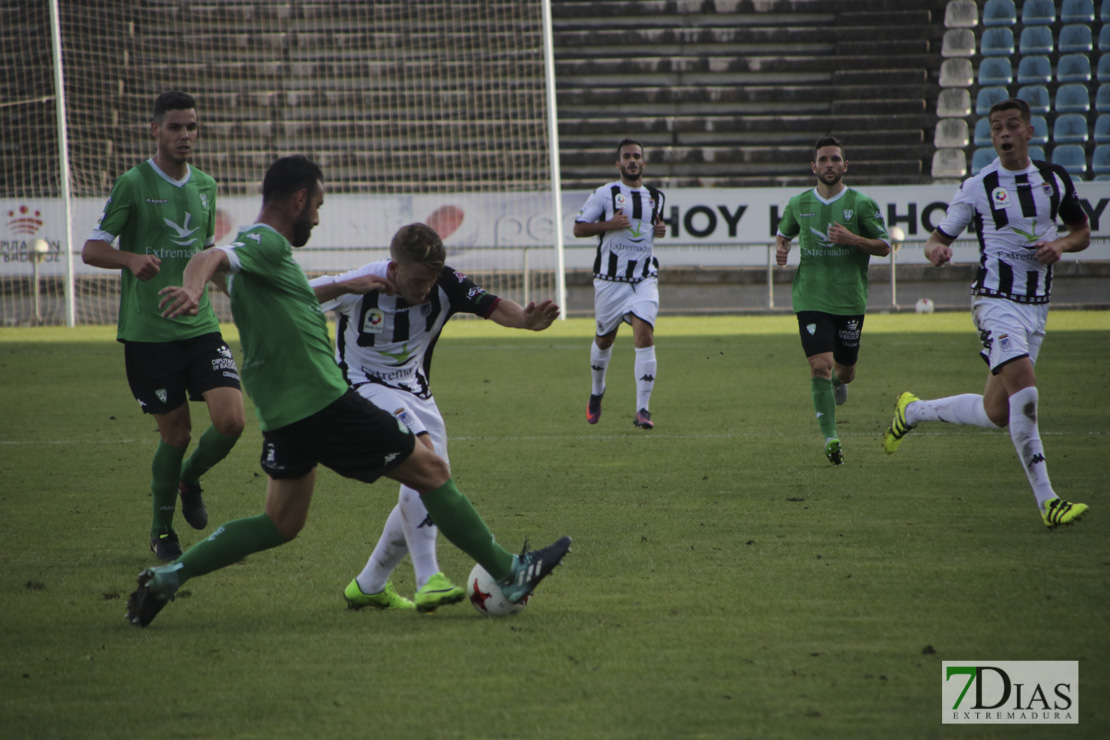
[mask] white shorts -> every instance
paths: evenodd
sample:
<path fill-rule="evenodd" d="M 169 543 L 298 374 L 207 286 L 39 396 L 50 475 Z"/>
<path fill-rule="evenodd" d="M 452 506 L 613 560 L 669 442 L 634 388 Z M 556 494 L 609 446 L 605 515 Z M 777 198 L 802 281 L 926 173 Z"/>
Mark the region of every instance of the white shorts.
<path fill-rule="evenodd" d="M 618 328 L 622 322 L 632 323 L 629 316 L 633 315 L 654 327 L 657 318 L 659 307 L 658 281 L 656 277 L 649 277 L 637 283 L 620 282 L 594 279 L 595 297 L 595 312 L 598 337 L 609 334 Z"/>
<path fill-rule="evenodd" d="M 980 353 L 987 362 L 993 374 L 997 374 L 1002 365 L 1026 356 L 1035 364 L 1045 333 L 1049 305 L 1045 304 L 1034 305 L 1022 304 L 1003 299 L 974 296 L 972 302 L 972 317 L 981 339 L 984 350 Z"/>
<path fill-rule="evenodd" d="M 427 433 L 437 454 L 447 462 L 447 444 L 445 424 L 433 397 L 422 399 L 412 394 L 374 383 L 368 383 L 358 387 L 357 392 L 378 407 L 390 413 L 416 435 Z"/>

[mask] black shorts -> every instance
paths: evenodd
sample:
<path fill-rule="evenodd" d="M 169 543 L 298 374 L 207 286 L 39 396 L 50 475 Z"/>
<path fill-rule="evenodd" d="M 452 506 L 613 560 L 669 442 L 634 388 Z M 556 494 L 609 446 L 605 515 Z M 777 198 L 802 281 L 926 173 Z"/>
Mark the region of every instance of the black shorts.
<path fill-rule="evenodd" d="M 390 413 L 381 409 L 354 391 L 350 390 L 326 408 L 306 418 L 285 426 L 263 432 L 264 441 L 261 462 L 262 467 L 269 476 L 276 479 L 295 479 L 305 476 L 318 464 L 322 464 L 343 476 L 368 483 L 373 482 L 409 457 L 414 449 L 415 437 L 408 428 Z"/>
<path fill-rule="evenodd" d="M 188 339 L 168 342 L 142 342 L 124 341 L 126 374 L 132 393 L 145 413 L 156 414 L 169 413 L 186 402 L 186 393 L 191 401 L 203 401 L 203 393 L 216 387 L 229 387 L 240 389 L 240 376 L 231 351 L 217 331 Z"/>
<path fill-rule="evenodd" d="M 845 366 L 854 366 L 858 358 L 864 315 L 842 316 L 813 311 L 802 311 L 797 313 L 797 317 L 802 345 L 807 358 L 821 353 L 832 352 L 836 363 Z"/>

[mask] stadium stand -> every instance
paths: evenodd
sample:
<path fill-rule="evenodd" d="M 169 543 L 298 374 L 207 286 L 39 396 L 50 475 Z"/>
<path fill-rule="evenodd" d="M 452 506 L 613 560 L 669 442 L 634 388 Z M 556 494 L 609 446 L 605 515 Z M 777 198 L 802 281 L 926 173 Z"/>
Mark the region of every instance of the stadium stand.
<path fill-rule="evenodd" d="M 1037 115 L 1043 115 L 1048 114 L 1051 110 L 1051 101 L 1047 87 L 1040 85 L 1030 85 L 1021 87 L 1016 94 L 1017 98 L 1025 100 L 1029 104 L 1032 114 Z"/>
<path fill-rule="evenodd" d="M 1100 31 L 1098 39 L 1098 48 L 1101 54 L 1110 51 L 1110 24 L 1104 24 Z"/>
<path fill-rule="evenodd" d="M 976 45 L 974 33 L 970 29 L 964 28 L 954 28 L 946 31 L 943 36 L 941 56 L 945 58 L 971 57 L 975 52 Z"/>
<path fill-rule="evenodd" d="M 1045 152 L 1042 146 L 1033 145 L 1029 147 L 1029 155 L 1030 159 L 1040 161 L 1046 161 Z"/>
<path fill-rule="evenodd" d="M 969 142 L 969 133 L 966 121 L 959 118 L 950 118 L 938 121 L 935 132 L 934 141 L 934 146 L 938 148 L 965 148 Z"/>
<path fill-rule="evenodd" d="M 951 88 L 940 91 L 937 103 L 937 114 L 940 119 L 954 117 L 965 118 L 971 114 L 972 109 L 970 95 L 967 89 Z"/>
<path fill-rule="evenodd" d="M 933 177 L 942 180 L 955 180 L 964 178 L 967 174 L 967 162 L 963 149 L 951 148 L 945 148 L 935 150 L 932 160 L 931 170 Z"/>
<path fill-rule="evenodd" d="M 1110 0 L 1102 0 L 1100 12 L 1100 19 L 1103 23 L 1110 22 Z"/>
<path fill-rule="evenodd" d="M 1031 120 L 1034 130 L 1033 137 L 1030 144 L 1039 145 L 1044 145 L 1048 143 L 1049 135 L 1049 131 L 1047 121 L 1044 116 L 1032 115 Z"/>
<path fill-rule="evenodd" d="M 977 147 L 991 146 L 990 120 L 986 117 L 980 117 L 976 122 L 972 143 Z"/>
<path fill-rule="evenodd" d="M 1052 80 L 1052 66 L 1048 57 L 1041 55 L 1023 56 L 1020 60 L 1018 65 L 1017 80 L 1019 84 L 1049 84 Z"/>
<path fill-rule="evenodd" d="M 1110 54 L 1104 54 L 1099 58 L 1096 76 L 1099 82 L 1110 82 Z M 1110 26 L 1105 27 L 1110 29 Z"/>
<path fill-rule="evenodd" d="M 1012 26 L 1016 24 L 1017 20 L 1016 8 L 1013 0 L 988 0 L 983 8 L 982 21 L 984 26 Z"/>

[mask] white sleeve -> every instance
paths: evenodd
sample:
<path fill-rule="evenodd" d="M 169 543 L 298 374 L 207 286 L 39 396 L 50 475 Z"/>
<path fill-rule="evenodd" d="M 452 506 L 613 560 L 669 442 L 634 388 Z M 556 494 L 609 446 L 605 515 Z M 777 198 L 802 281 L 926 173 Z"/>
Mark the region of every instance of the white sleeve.
<path fill-rule="evenodd" d="M 968 185 L 977 180 L 968 180 L 961 184 L 947 209 L 946 215 L 936 230 L 953 239 L 959 237 L 971 222 L 975 213 L 975 207 L 968 194 L 973 188 Z"/>
<path fill-rule="evenodd" d="M 575 222 L 590 223 L 595 223 L 605 220 L 605 197 L 601 189 L 594 191 L 585 202 L 575 218 Z"/>

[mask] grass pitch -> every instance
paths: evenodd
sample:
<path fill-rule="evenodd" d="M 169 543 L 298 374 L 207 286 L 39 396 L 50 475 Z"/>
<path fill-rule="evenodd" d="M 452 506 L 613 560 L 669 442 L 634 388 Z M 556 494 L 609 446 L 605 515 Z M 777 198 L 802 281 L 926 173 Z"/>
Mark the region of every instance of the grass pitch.
<path fill-rule="evenodd" d="M 900 390 L 926 397 L 981 391 L 985 373 L 967 313 L 867 317 L 857 379 L 837 417 L 848 463 L 835 469 L 826 462 L 810 402 L 808 373 L 792 317 L 662 319 L 657 330 L 659 373 L 651 408 L 658 425 L 652 433 L 635 430 L 631 335 L 625 330 L 615 346 L 601 423 L 585 424 L 591 322 L 572 319 L 534 336 L 474 321 L 454 321 L 437 348 L 432 381 L 447 422 L 455 478 L 507 548 L 573 535 L 574 551 L 517 618 L 485 620 L 464 603 L 427 616 L 346 611 L 340 592 L 366 560 L 397 492 L 389 480 L 367 487 L 322 471 L 308 525 L 297 541 L 195 581 L 144 631 L 127 626 L 122 613 L 138 572 L 154 562 L 147 548 L 149 465 L 158 434 L 128 393 L 113 328 L 0 330 L 0 640 L 0 726 L 5 737 L 384 738 L 789 738 L 1108 737 L 1110 682 L 1110 510 L 1105 503 L 1110 314 L 1054 312 L 1038 368 L 1042 432 L 1054 485 L 1061 496 L 1093 505 L 1083 523 L 1057 531 L 1045 531 L 1007 433 L 936 424 L 919 427 L 891 457 L 878 444 Z M 1079 724 L 1068 728 L 941 725 L 942 660 L 1079 660 Z M 261 436 L 253 416 L 240 444 L 204 481 L 212 525 L 202 534 L 177 521 L 186 548 L 226 520 L 260 512 L 265 484 L 258 463 Z M 440 560 L 448 576 L 461 583 L 472 563 L 441 538 Z M 414 579 L 407 560 L 394 576 L 400 592 L 411 593 Z M 193 405 L 195 434 L 208 423 L 202 405 Z"/>

